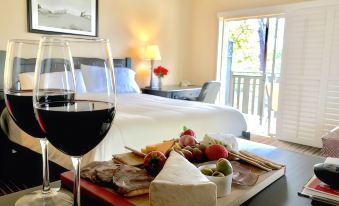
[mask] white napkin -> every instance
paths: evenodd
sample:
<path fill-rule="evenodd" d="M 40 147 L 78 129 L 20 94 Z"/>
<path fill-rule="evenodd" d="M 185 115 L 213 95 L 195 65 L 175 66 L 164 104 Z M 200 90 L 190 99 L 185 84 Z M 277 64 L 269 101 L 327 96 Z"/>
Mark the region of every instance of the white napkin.
<path fill-rule="evenodd" d="M 214 133 L 207 133 L 202 141 L 208 143 L 210 138 L 212 138 L 216 140 L 220 141 L 224 144 L 231 147 L 232 150 L 237 151 L 238 151 L 238 144 L 236 138 L 237 137 L 232 134 Z"/>

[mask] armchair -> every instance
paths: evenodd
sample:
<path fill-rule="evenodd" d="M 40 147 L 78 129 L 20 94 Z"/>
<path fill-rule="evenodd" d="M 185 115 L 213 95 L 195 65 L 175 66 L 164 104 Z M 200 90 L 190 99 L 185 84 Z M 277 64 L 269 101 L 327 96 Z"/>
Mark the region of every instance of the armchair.
<path fill-rule="evenodd" d="M 198 97 L 192 98 L 184 98 L 184 100 L 192 101 L 196 101 L 208 103 L 214 103 L 216 99 L 218 93 L 220 89 L 221 83 L 217 81 L 208 81 L 203 84 L 203 85 L 200 93 Z"/>

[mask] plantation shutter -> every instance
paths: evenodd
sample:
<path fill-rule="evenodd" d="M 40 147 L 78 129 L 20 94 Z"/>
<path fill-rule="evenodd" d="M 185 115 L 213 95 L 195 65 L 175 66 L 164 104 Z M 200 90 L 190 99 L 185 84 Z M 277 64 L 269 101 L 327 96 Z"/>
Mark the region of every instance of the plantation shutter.
<path fill-rule="evenodd" d="M 339 125 L 339 2 L 330 5 L 302 8 L 291 10 L 286 13 L 285 34 L 281 74 L 279 97 L 279 107 L 277 117 L 277 138 L 293 142 L 317 147 L 321 147 L 321 136 L 330 130 Z"/>

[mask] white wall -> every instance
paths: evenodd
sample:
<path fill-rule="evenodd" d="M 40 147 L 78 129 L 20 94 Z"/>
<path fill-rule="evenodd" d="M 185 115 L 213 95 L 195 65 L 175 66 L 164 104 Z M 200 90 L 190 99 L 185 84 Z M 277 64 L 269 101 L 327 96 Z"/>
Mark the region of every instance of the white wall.
<path fill-rule="evenodd" d="M 133 67 L 137 72 L 137 80 L 141 87 L 149 83 L 149 62 L 143 60 L 143 48 L 146 43 L 154 43 L 159 45 L 162 57 L 162 61 L 156 61 L 156 65 L 161 65 L 166 67 L 170 70 L 168 76 L 164 78 L 164 84 L 178 84 L 182 79 L 187 79 L 196 84 L 200 84 L 207 80 L 214 79 L 215 77 L 216 66 L 218 21 L 217 16 L 217 12 L 227 11 L 238 9 L 250 8 L 303 1 L 301 0 L 184 0 L 99 0 L 99 36 L 111 39 L 113 56 L 119 58 L 129 56 L 133 57 Z M 39 38 L 39 34 L 29 33 L 27 27 L 27 11 L 26 0 L 0 0 L 1 5 L 0 10 L 0 49 L 5 50 L 7 39 L 16 38 Z"/>
<path fill-rule="evenodd" d="M 169 68 L 169 74 L 164 80 L 164 84 L 176 84 L 181 80 L 184 72 L 190 65 L 189 57 L 190 43 L 190 22 L 191 0 L 165 0 L 161 1 L 157 0 L 99 0 L 99 36 L 109 38 L 111 42 L 113 56 L 119 58 L 129 56 L 133 58 L 133 67 L 137 72 L 137 80 L 141 87 L 149 83 L 149 62 L 143 61 L 143 53 L 144 45 L 148 43 L 154 43 L 159 45 L 161 53 L 162 60 L 156 62 L 156 65 L 161 65 Z M 5 50 L 8 39 L 19 38 L 37 39 L 41 35 L 28 32 L 27 23 L 27 9 L 26 0 L 0 0 L 0 50 Z"/>

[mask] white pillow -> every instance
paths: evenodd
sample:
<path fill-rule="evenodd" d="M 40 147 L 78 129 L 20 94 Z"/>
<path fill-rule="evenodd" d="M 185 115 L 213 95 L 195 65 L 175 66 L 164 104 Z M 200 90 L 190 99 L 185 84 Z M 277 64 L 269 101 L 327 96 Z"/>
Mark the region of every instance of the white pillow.
<path fill-rule="evenodd" d="M 20 73 L 19 76 L 20 88 L 23 90 L 32 90 L 33 88 L 34 76 L 34 72 L 27 72 L 25 73 Z"/>
<path fill-rule="evenodd" d="M 107 71 L 104 67 L 94 66 L 85 65 L 81 64 L 81 69 L 87 91 L 91 92 L 102 91 L 106 91 L 106 77 L 105 72 Z M 135 80 L 135 72 L 132 70 L 128 68 L 114 68 L 114 69 L 116 88 L 117 93 L 141 93 L 140 89 L 138 85 Z"/>
<path fill-rule="evenodd" d="M 82 73 L 80 69 L 75 69 L 76 86 L 77 90 L 78 93 L 85 93 L 87 91 L 86 88 Z"/>
<path fill-rule="evenodd" d="M 41 80 L 40 84 L 44 84 L 46 88 L 55 88 L 53 89 L 60 88 L 68 88 L 64 85 L 66 81 L 59 81 L 64 79 L 65 72 L 54 72 L 52 73 L 43 74 Z M 19 80 L 21 89 L 26 90 L 33 90 L 34 72 L 25 72 L 27 73 L 23 73 L 19 74 Z M 84 81 L 82 75 L 81 71 L 78 69 L 75 70 L 76 85 L 76 89 L 78 93 L 82 93 L 86 92 L 86 89 Z M 45 82 L 45 80 L 47 77 L 49 81 Z M 71 78 L 70 74 L 67 78 Z"/>
<path fill-rule="evenodd" d="M 141 93 L 140 89 L 138 85 L 135 80 L 135 72 L 132 70 L 128 68 L 115 68 L 114 73 L 115 71 L 115 75 L 116 89 L 117 93 Z"/>
<path fill-rule="evenodd" d="M 106 91 L 106 73 L 105 75 L 106 70 L 104 67 L 94 66 L 85 65 L 81 64 L 81 70 L 83 77 L 86 89 L 89 92 L 95 92 Z"/>

